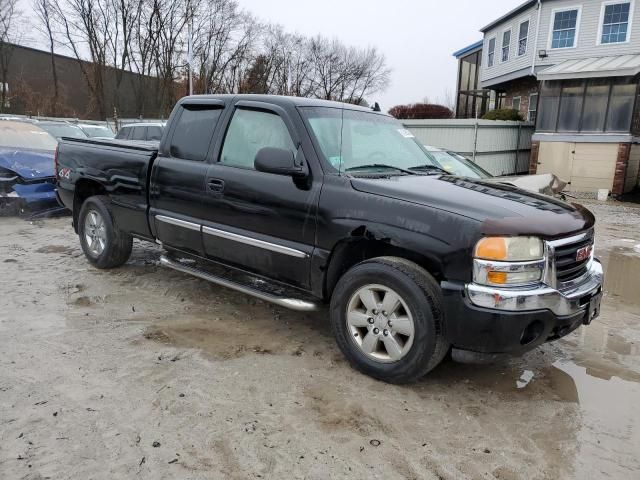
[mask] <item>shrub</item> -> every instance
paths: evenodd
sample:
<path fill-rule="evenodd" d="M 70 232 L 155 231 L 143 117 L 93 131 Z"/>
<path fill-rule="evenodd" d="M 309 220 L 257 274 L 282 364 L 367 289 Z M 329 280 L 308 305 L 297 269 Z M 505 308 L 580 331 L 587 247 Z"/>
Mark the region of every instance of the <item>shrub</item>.
<path fill-rule="evenodd" d="M 453 118 L 453 112 L 446 106 L 436 104 L 418 103 L 405 105 L 399 105 L 394 107 L 389 110 L 389 114 L 398 119 L 448 119 Z"/>
<path fill-rule="evenodd" d="M 485 114 L 481 119 L 488 120 L 493 120 L 516 121 L 524 121 L 524 119 L 518 110 L 508 108 L 499 109 L 490 111 Z"/>

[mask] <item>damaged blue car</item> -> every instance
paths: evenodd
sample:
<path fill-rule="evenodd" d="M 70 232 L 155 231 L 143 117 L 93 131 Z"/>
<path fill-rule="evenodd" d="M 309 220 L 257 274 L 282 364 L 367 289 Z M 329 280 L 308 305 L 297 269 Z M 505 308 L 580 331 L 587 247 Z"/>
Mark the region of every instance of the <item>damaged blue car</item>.
<path fill-rule="evenodd" d="M 0 214 L 16 214 L 38 215 L 50 213 L 56 213 L 62 210 L 57 200 L 55 186 L 55 152 L 57 145 L 56 139 L 33 123 L 16 121 L 0 121 Z"/>

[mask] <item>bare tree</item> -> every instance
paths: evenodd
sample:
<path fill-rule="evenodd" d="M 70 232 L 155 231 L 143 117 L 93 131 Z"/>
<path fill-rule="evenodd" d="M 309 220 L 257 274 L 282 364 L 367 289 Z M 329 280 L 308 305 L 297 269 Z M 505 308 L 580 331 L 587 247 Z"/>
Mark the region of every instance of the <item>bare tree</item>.
<path fill-rule="evenodd" d="M 4 112 L 8 102 L 8 83 L 9 65 L 13 51 L 13 43 L 17 43 L 19 36 L 15 28 L 15 24 L 20 14 L 17 8 L 17 0 L 0 0 L 0 112 Z"/>
<path fill-rule="evenodd" d="M 72 50 L 85 79 L 92 98 L 93 104 L 90 109 L 94 108 L 101 118 L 106 118 L 107 110 L 105 99 L 105 71 L 107 66 L 109 45 L 118 34 L 117 23 L 113 22 L 114 14 L 113 6 L 110 0 L 53 0 L 56 10 L 56 17 L 60 22 L 65 45 Z M 88 52 L 89 62 L 83 61 L 85 57 L 84 52 Z"/>
<path fill-rule="evenodd" d="M 337 40 L 329 40 L 321 36 L 317 36 L 310 40 L 310 55 L 313 69 L 311 82 L 313 86 L 314 95 L 321 98 L 356 103 L 361 103 L 366 95 L 385 89 L 389 82 L 390 71 L 386 66 L 386 59 L 374 48 L 361 50 L 353 47 L 347 47 Z"/>
<path fill-rule="evenodd" d="M 115 26 L 113 35 L 107 37 L 109 52 L 108 64 L 113 66 L 115 70 L 115 82 L 113 90 L 113 103 L 115 107 L 119 108 L 119 92 L 125 70 L 129 69 L 131 65 L 132 41 L 138 23 L 142 13 L 143 5 L 143 0 L 109 0 L 109 5 L 111 13 L 115 18 L 110 18 L 110 23 Z"/>
<path fill-rule="evenodd" d="M 169 113 L 176 99 L 176 84 L 180 68 L 184 68 L 185 38 L 184 32 L 186 29 L 187 23 L 190 19 L 189 15 L 193 8 L 191 0 L 151 0 L 153 13 L 150 27 L 155 40 L 152 58 L 155 65 L 155 72 L 158 77 L 160 86 L 160 104 L 163 113 Z"/>
<path fill-rule="evenodd" d="M 253 61 L 257 56 L 254 49 L 256 40 L 260 27 L 250 15 L 240 10 L 235 0 L 203 0 L 195 14 L 196 22 L 194 30 L 194 59 L 198 65 L 199 91 L 203 93 L 224 93 L 236 91 L 240 88 L 244 72 L 249 70 Z"/>
<path fill-rule="evenodd" d="M 56 66 L 55 53 L 54 24 L 55 20 L 54 17 L 56 10 L 50 0 L 33 0 L 33 7 L 38 20 L 37 27 L 41 29 L 47 38 L 49 44 L 50 62 L 51 62 L 53 86 L 53 96 L 50 108 L 50 113 L 54 116 L 58 115 L 58 107 L 60 94 L 57 70 Z"/>
<path fill-rule="evenodd" d="M 136 94 L 135 111 L 142 115 L 150 98 L 155 98 L 160 107 L 156 114 L 165 115 L 170 111 L 178 95 L 185 91 L 187 67 L 194 73 L 194 92 L 199 93 L 221 93 L 250 92 L 315 97 L 361 104 L 367 96 L 387 87 L 390 73 L 383 55 L 374 48 L 364 49 L 349 47 L 337 40 L 319 36 L 312 38 L 286 32 L 281 26 L 260 23 L 250 14 L 240 8 L 237 0 L 32 0 L 38 15 L 40 29 L 48 40 L 53 72 L 54 94 L 53 111 L 57 112 L 60 94 L 55 63 L 54 45 L 65 46 L 73 52 L 88 86 L 92 101 L 92 109 L 103 118 L 119 107 L 121 86 L 126 70 L 139 74 L 132 84 Z M 188 26 L 192 27 L 192 60 L 188 63 L 187 58 Z M 15 4 L 16 0 L 0 0 Z"/>

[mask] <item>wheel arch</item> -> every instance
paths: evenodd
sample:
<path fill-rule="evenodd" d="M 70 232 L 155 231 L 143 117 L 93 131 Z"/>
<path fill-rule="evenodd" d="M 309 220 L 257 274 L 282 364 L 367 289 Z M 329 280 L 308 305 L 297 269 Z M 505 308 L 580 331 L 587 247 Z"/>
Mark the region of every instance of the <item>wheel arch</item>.
<path fill-rule="evenodd" d="M 327 299 L 331 298 L 334 289 L 340 278 L 350 269 L 363 261 L 379 257 L 399 257 L 413 262 L 425 269 L 438 281 L 444 278 L 441 264 L 437 259 L 408 248 L 402 247 L 387 239 L 370 238 L 366 235 L 356 236 L 339 241 L 334 247 L 329 257 L 325 275 L 324 294 Z"/>
<path fill-rule="evenodd" d="M 106 189 L 102 184 L 95 180 L 83 178 L 76 182 L 74 191 L 73 210 L 73 226 L 76 233 L 78 233 L 78 221 L 80 210 L 85 201 L 89 198 L 96 195 L 106 195 Z"/>

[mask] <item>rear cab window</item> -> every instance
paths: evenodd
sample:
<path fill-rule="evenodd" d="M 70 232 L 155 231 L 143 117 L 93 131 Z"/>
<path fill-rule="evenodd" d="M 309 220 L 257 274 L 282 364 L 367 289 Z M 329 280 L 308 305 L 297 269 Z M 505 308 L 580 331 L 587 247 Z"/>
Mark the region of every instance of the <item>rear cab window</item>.
<path fill-rule="evenodd" d="M 194 161 L 202 161 L 206 160 L 210 145 L 215 129 L 217 123 L 223 110 L 221 105 L 197 104 L 184 104 L 177 120 L 172 136 L 169 148 L 170 155 L 177 158 Z"/>

